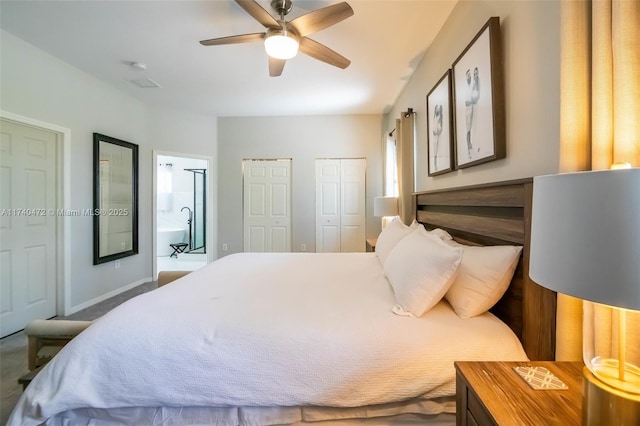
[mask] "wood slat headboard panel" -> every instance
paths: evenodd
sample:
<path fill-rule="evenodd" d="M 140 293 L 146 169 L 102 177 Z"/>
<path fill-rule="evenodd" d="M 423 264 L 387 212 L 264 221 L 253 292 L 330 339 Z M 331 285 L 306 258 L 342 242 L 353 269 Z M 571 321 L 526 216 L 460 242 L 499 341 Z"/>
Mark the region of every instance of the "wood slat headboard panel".
<path fill-rule="evenodd" d="M 529 250 L 531 219 L 532 178 L 418 193 L 414 194 L 416 209 L 416 220 L 424 225 L 427 229 L 442 228 L 447 230 L 458 242 L 475 245 L 523 245 L 523 252 L 509 289 L 502 298 L 490 311 L 511 327 L 520 339 L 529 358 L 533 360 L 553 360 L 555 356 L 555 348 L 556 294 L 534 283 L 529 277 Z"/>

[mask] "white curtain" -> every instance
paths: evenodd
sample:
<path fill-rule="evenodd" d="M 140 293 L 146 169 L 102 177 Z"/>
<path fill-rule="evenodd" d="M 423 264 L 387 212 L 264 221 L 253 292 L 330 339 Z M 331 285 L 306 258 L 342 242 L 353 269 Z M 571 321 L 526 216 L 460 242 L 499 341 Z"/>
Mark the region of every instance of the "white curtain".
<path fill-rule="evenodd" d="M 383 148 L 385 153 L 384 160 L 384 195 L 391 197 L 398 197 L 398 167 L 396 143 L 395 137 L 393 136 L 394 132 L 383 135 L 384 146 Z"/>
<path fill-rule="evenodd" d="M 561 97 L 560 172 L 609 169 L 613 162 L 627 162 L 636 167 L 640 167 L 640 0 L 562 0 L 561 9 Z M 566 296 L 558 295 L 556 360 L 582 360 L 582 301 Z M 602 319 L 602 327 L 610 327 L 611 321 Z"/>

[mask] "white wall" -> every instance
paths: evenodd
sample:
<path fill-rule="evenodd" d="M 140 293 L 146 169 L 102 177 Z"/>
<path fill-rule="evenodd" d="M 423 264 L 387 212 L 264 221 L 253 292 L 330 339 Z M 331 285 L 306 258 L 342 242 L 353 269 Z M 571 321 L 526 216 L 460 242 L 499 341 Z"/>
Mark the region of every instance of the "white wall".
<path fill-rule="evenodd" d="M 354 115 L 346 116 L 249 117 L 245 118 L 218 118 L 219 181 L 218 192 L 220 198 L 218 229 L 218 252 L 220 256 L 242 251 L 242 159 L 292 158 L 292 251 L 300 251 L 301 244 L 305 243 L 308 251 L 315 251 L 315 158 L 366 158 L 367 236 L 376 236 L 380 230 L 380 218 L 373 217 L 373 198 L 382 195 L 382 161 L 381 157 L 382 135 L 382 115 Z M 228 252 L 221 252 L 222 243 L 228 244 Z"/>
<path fill-rule="evenodd" d="M 421 191 L 527 177 L 557 172 L 559 159 L 560 17 L 560 1 L 491 1 L 475 0 L 471 1 L 459 1 L 389 114 L 385 118 L 385 129 L 391 130 L 401 112 L 410 107 L 416 111 L 416 191 Z M 429 178 L 427 168 L 427 145 L 426 96 L 491 16 L 500 16 L 503 47 L 505 86 L 507 158 Z"/>
<path fill-rule="evenodd" d="M 0 110 L 70 129 L 71 133 L 71 180 L 70 209 L 92 208 L 93 198 L 92 133 L 98 132 L 139 145 L 139 254 L 121 260 L 121 267 L 116 270 L 113 262 L 94 266 L 92 257 L 93 249 L 92 217 L 71 217 L 70 278 L 70 298 L 72 310 L 99 300 L 107 294 L 114 294 L 131 284 L 151 277 L 152 261 L 152 208 L 152 150 L 173 147 L 179 142 L 181 150 L 216 157 L 216 119 L 179 112 L 149 107 L 140 101 L 40 50 L 2 30 L 0 40 L 0 64 L 2 71 L 0 78 Z"/>
<path fill-rule="evenodd" d="M 148 114 L 148 137 L 152 144 L 152 149 L 166 155 L 170 153 L 196 157 L 201 156 L 211 157 L 211 163 L 208 170 L 207 182 L 208 188 L 207 210 L 208 220 L 206 228 L 207 232 L 208 250 L 213 259 L 217 258 L 216 248 L 217 234 L 217 182 L 218 176 L 216 168 L 217 162 L 217 123 L 216 118 L 173 109 L 150 108 Z M 152 204 L 153 189 L 150 185 L 148 193 L 149 203 Z M 152 157 L 148 163 L 152 167 Z M 149 224 L 151 228 L 151 219 Z"/>

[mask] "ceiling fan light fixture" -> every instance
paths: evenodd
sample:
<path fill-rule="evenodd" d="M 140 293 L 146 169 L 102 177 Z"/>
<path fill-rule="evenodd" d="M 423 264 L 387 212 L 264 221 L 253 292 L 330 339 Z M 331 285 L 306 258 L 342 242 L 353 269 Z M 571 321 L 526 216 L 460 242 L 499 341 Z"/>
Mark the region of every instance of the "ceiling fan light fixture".
<path fill-rule="evenodd" d="M 269 75 L 273 77 L 280 76 L 287 60 L 296 56 L 299 50 L 304 54 L 318 60 L 337 67 L 343 69 L 349 66 L 351 62 L 346 58 L 322 44 L 309 38 L 309 35 L 334 25 L 353 15 L 353 10 L 346 1 L 314 10 L 287 22 L 285 18 L 293 8 L 292 0 L 270 0 L 272 9 L 276 12 L 277 17 L 267 11 L 255 0 L 234 0 L 240 7 L 265 28 L 266 32 L 244 34 L 201 40 L 200 45 L 211 46 L 263 41 L 269 60 Z"/>
<path fill-rule="evenodd" d="M 276 59 L 287 60 L 295 57 L 298 51 L 299 43 L 297 38 L 289 32 L 285 30 L 269 30 L 264 42 L 266 54 Z"/>

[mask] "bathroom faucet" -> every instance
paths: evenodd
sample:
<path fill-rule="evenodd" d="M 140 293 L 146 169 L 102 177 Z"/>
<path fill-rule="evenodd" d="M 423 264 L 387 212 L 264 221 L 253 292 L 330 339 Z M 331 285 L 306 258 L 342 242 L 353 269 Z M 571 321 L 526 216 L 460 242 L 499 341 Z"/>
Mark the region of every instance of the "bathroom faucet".
<path fill-rule="evenodd" d="M 185 206 L 181 208 L 181 212 L 187 209 L 189 213 L 189 217 L 187 221 L 189 230 L 189 250 L 193 249 L 192 232 L 192 226 L 191 228 L 192 220 L 192 211 L 189 207 Z"/>
<path fill-rule="evenodd" d="M 189 213 L 188 224 L 191 225 L 192 221 L 192 212 L 190 208 L 185 206 L 181 208 L 181 212 L 187 209 Z"/>

